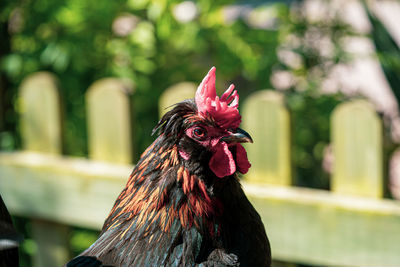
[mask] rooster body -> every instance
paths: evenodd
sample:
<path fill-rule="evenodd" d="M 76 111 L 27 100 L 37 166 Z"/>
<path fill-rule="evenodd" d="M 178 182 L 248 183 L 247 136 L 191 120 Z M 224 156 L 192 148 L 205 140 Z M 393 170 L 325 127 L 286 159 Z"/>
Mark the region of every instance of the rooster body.
<path fill-rule="evenodd" d="M 240 120 L 237 109 L 238 97 L 232 86 L 220 99 L 215 98 L 215 68 L 213 68 L 199 87 L 195 100 L 189 100 L 176 104 L 172 110 L 166 113 L 155 128 L 159 136 L 142 155 L 104 224 L 102 231 L 98 240 L 79 256 L 66 265 L 69 266 L 89 266 L 88 259 L 95 266 L 239 266 L 270 266 L 270 247 L 261 219 L 244 194 L 236 174 L 237 171 L 244 173 L 250 167 L 244 149 L 239 143 L 251 141 L 250 136 L 238 127 Z M 220 102 L 213 103 L 213 99 Z"/>

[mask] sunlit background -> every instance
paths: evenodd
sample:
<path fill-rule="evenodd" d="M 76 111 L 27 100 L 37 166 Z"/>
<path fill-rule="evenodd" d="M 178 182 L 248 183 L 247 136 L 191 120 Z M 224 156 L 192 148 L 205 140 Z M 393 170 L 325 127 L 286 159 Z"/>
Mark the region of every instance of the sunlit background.
<path fill-rule="evenodd" d="M 154 138 L 150 134 L 159 117 L 158 100 L 163 91 L 170 86 L 183 81 L 199 83 L 211 66 L 217 66 L 217 90 L 222 90 L 234 82 L 240 93 L 241 101 L 255 91 L 268 89 L 281 92 L 285 97 L 291 118 L 292 133 L 292 173 L 294 185 L 328 190 L 333 161 L 330 143 L 330 115 L 337 105 L 351 99 L 368 99 L 382 117 L 384 133 L 383 149 L 386 198 L 400 198 L 400 152 L 396 152 L 400 137 L 399 101 L 400 97 L 400 3 L 394 0 L 359 0 L 250 1 L 212 0 L 188 1 L 160 0 L 71 0 L 62 1 L 40 0 L 2 0 L 0 4 L 0 148 L 4 152 L 21 149 L 20 127 L 17 113 L 20 107 L 17 93 L 22 80 L 30 74 L 39 71 L 48 71 L 58 76 L 64 105 L 63 155 L 86 157 L 88 153 L 85 101 L 84 96 L 89 86 L 96 80 L 106 77 L 121 77 L 135 86 L 132 95 L 135 126 L 135 160 Z M 15 216 L 15 226 L 26 237 L 21 246 L 21 266 L 32 266 L 32 257 L 39 249 L 31 236 L 30 219 Z M 70 242 L 72 255 L 76 255 L 92 243 L 98 232 L 73 227 Z"/>

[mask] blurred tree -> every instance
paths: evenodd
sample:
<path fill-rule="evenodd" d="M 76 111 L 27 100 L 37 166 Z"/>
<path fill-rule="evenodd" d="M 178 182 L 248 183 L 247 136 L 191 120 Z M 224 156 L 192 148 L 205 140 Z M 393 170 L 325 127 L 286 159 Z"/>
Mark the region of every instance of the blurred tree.
<path fill-rule="evenodd" d="M 287 104 L 292 116 L 293 143 L 292 148 L 292 159 L 294 171 L 294 183 L 297 185 L 325 189 L 329 188 L 329 175 L 322 167 L 324 152 L 330 141 L 330 127 L 329 120 L 331 113 L 337 104 L 344 100 L 344 96 L 338 93 L 330 93 L 324 92 L 324 83 L 336 64 L 349 62 L 349 57 L 342 47 L 343 39 L 354 34 L 350 27 L 342 21 L 338 10 L 330 9 L 329 1 L 321 2 L 324 8 L 318 12 L 318 17 L 313 17 L 305 6 L 306 2 L 298 1 L 293 5 L 290 14 L 286 14 L 282 19 L 279 38 L 280 42 L 277 52 L 279 62 L 274 67 L 271 78 L 272 85 L 286 94 Z"/>
<path fill-rule="evenodd" d="M 131 79 L 136 85 L 136 92 L 134 98 L 136 121 L 138 154 L 148 145 L 151 139 L 148 134 L 157 120 L 157 100 L 163 89 L 174 83 L 185 80 L 198 82 L 211 65 L 216 65 L 219 69 L 220 81 L 232 81 L 242 88 L 243 96 L 255 89 L 270 87 L 269 78 L 272 65 L 276 63 L 275 51 L 278 44 L 278 32 L 275 25 L 264 27 L 250 27 L 251 20 L 248 19 L 254 10 L 272 10 L 273 19 L 277 19 L 282 12 L 286 12 L 287 6 L 279 4 L 256 5 L 247 10 L 247 15 L 242 17 L 229 14 L 229 8 L 237 8 L 234 1 L 218 1 L 204 0 L 196 2 L 164 1 L 142 1 L 71 0 L 60 2 L 46 0 L 17 2 L 8 0 L 4 2 L 0 19 L 3 25 L 8 25 L 8 31 L 4 32 L 11 45 L 11 50 L 1 57 L 1 72 L 10 80 L 9 93 L 4 99 L 14 107 L 8 107 L 9 112 L 18 108 L 18 102 L 15 97 L 17 88 L 21 81 L 27 74 L 40 70 L 48 70 L 53 72 L 61 79 L 63 92 L 66 102 L 65 153 L 73 155 L 85 155 L 87 151 L 83 95 L 90 83 L 99 78 L 107 76 L 113 76 Z M 9 119 L 15 123 L 7 127 L 14 133 L 13 139 L 18 140 L 16 118 L 14 113 Z"/>
<path fill-rule="evenodd" d="M 287 4 L 279 2 L 239 4 L 234 1 L 220 1 L 202 0 L 198 2 L 170 0 L 139 1 L 73 0 L 58 2 L 47 0 L 17 2 L 8 0 L 4 2 L 0 18 L 4 29 L 2 33 L 10 44 L 10 48 L 1 58 L 0 66 L 4 79 L 11 81 L 3 100 L 10 105 L 4 105 L 9 123 L 6 129 L 11 135 L 6 143 L 3 135 L 1 144 L 18 143 L 18 123 L 13 109 L 17 109 L 16 88 L 27 74 L 40 70 L 53 71 L 61 79 L 66 111 L 65 134 L 65 153 L 72 155 L 87 155 L 87 149 L 83 95 L 90 84 L 100 77 L 111 76 L 129 79 L 135 83 L 134 105 L 136 121 L 137 153 L 141 152 L 152 140 L 149 134 L 157 119 L 157 100 L 163 89 L 174 83 L 185 80 L 198 82 L 212 64 L 219 68 L 219 81 L 234 82 L 241 90 L 241 97 L 255 90 L 274 87 L 287 90 L 289 107 L 292 111 L 295 130 L 304 134 L 294 137 L 293 159 L 297 184 L 327 188 L 327 181 L 313 181 L 314 177 L 321 177 L 322 148 L 329 140 L 329 126 L 328 115 L 338 101 L 336 96 L 320 94 L 322 82 L 334 65 L 348 59 L 340 46 L 341 39 L 352 32 L 335 14 L 320 20 L 309 20 L 300 0 L 291 10 Z M 281 80 L 286 74 L 286 85 L 280 85 L 273 80 Z M 226 84 L 217 87 L 222 89 Z"/>
<path fill-rule="evenodd" d="M 13 148 L 12 136 L 11 136 L 10 132 L 5 130 L 12 128 L 12 120 L 6 118 L 9 113 L 9 111 L 12 107 L 9 102 L 4 100 L 9 98 L 8 92 L 6 90 L 9 86 L 9 81 L 7 77 L 4 72 L 0 72 L 0 148 L 7 149 Z M 4 57 L 10 53 L 10 38 L 8 30 L 8 20 L 2 19 L 6 12 L 0 12 L 0 40 L 2 40 L 0 43 L 0 59 Z M 3 2 L 0 5 L 0 10 L 5 10 L 6 7 Z"/>

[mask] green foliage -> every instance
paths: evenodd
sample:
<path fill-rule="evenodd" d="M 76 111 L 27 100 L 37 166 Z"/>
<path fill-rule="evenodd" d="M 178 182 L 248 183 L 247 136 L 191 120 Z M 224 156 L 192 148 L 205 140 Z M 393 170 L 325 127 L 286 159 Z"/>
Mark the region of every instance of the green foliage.
<path fill-rule="evenodd" d="M 174 15 L 174 10 L 181 1 L 141 1 L 71 0 L 60 2 L 42 0 L 19 3 L 8 1 L 1 17 L 3 24 L 8 23 L 11 51 L 1 59 L 1 69 L 11 82 L 12 94 L 9 99 L 15 102 L 16 89 L 23 78 L 30 73 L 40 70 L 48 70 L 53 72 L 60 78 L 65 102 L 65 153 L 72 155 L 87 155 L 87 149 L 83 95 L 90 84 L 98 78 L 110 76 L 128 78 L 136 84 L 136 92 L 134 98 L 138 154 L 151 142 L 150 131 L 157 121 L 157 99 L 163 90 L 174 83 L 186 80 L 198 82 L 212 65 L 218 66 L 219 80 L 228 82 L 233 81 L 240 87 L 243 96 L 255 89 L 269 87 L 269 75 L 273 66 L 276 62 L 275 50 L 278 45 L 279 32 L 274 29 L 265 30 L 251 27 L 241 18 L 227 22 L 224 7 L 236 1 L 220 1 L 203 0 L 197 2 L 198 13 L 193 20 L 186 22 L 179 22 Z M 273 8 L 277 16 L 286 12 L 287 6 L 270 4 L 259 8 Z M 125 19 L 131 27 L 124 31 L 118 23 Z"/>
<path fill-rule="evenodd" d="M 322 168 L 325 151 L 330 142 L 330 117 L 333 110 L 341 101 L 343 97 L 339 95 L 324 95 L 316 96 L 307 92 L 299 92 L 293 91 L 287 94 L 287 103 L 291 113 L 293 123 L 292 124 L 292 162 L 295 169 L 293 175 L 294 183 L 299 186 L 313 187 L 314 188 L 328 189 L 330 185 L 328 173 Z"/>
<path fill-rule="evenodd" d="M 17 230 L 23 237 L 24 238 L 21 244 L 20 243 L 19 256 L 19 262 L 20 266 L 32 266 L 32 260 L 31 258 L 37 250 L 37 245 L 34 240 L 30 238 L 32 235 L 31 222 L 26 218 L 14 216 L 13 219 L 12 217 L 14 226 Z"/>
<path fill-rule="evenodd" d="M 70 241 L 71 253 L 73 257 L 77 256 L 91 245 L 97 240 L 99 233 L 99 232 L 92 230 L 85 229 L 79 228 L 75 228 L 71 230 L 71 237 Z"/>
<path fill-rule="evenodd" d="M 328 189 L 330 185 L 328 173 L 322 167 L 326 149 L 330 142 L 330 116 L 335 106 L 346 98 L 342 95 L 337 93 L 333 94 L 322 93 L 325 80 L 334 66 L 339 63 L 344 63 L 350 60 L 349 56 L 343 50 L 341 44 L 344 38 L 354 34 L 349 26 L 342 22 L 337 13 L 319 20 L 310 20 L 300 5 L 292 10 L 294 14 L 285 16 L 280 32 L 279 61 L 274 67 L 274 71 L 284 73 L 291 78 L 291 82 L 280 89 L 284 90 L 288 107 L 291 112 L 292 126 L 292 158 L 294 183 L 299 186 Z"/>
<path fill-rule="evenodd" d="M 158 98 L 164 89 L 173 84 L 184 80 L 198 82 L 212 65 L 218 66 L 218 81 L 235 82 L 241 93 L 242 99 L 252 91 L 271 87 L 270 77 L 273 72 L 280 70 L 289 71 L 296 81 L 287 92 L 289 107 L 292 111 L 294 131 L 302 133 L 294 137 L 293 157 L 295 172 L 299 184 L 327 188 L 327 182 L 304 181 L 313 177 L 323 177 L 321 169 L 322 151 L 329 139 L 328 115 L 338 101 L 336 96 L 318 94 L 323 79 L 334 65 L 348 59 L 340 46 L 340 39 L 352 32 L 336 17 L 329 20 L 310 22 L 300 9 L 291 15 L 287 5 L 278 3 L 242 6 L 253 8 L 252 16 L 265 17 L 265 10 L 274 22 L 270 27 L 249 27 L 249 20 L 242 16 L 230 18 L 226 10 L 227 6 L 236 2 L 203 0 L 196 2 L 198 13 L 192 20 L 181 22 L 174 13 L 180 2 L 171 0 L 138 1 L 70 0 L 63 2 L 40 0 L 21 3 L 8 2 L 1 14 L 2 23 L 9 23 L 11 52 L 1 59 L 0 67 L 11 82 L 12 93 L 9 97 L 17 108 L 15 97 L 17 87 L 26 75 L 38 70 L 50 70 L 60 78 L 65 105 L 65 154 L 86 156 L 87 152 L 84 94 L 91 83 L 97 79 L 110 76 L 126 78 L 136 83 L 136 91 L 133 95 L 137 154 L 143 151 L 153 139 L 150 133 L 158 118 L 157 106 Z M 300 64 L 295 65 L 276 56 L 278 50 L 291 51 L 299 60 Z M 330 40 L 331 50 L 328 54 L 320 50 L 319 40 L 326 37 Z M 6 148 L 15 143 L 8 136 L 1 144 Z M 301 40 L 293 45 L 292 38 Z M 219 90 L 228 84 L 219 84 Z"/>

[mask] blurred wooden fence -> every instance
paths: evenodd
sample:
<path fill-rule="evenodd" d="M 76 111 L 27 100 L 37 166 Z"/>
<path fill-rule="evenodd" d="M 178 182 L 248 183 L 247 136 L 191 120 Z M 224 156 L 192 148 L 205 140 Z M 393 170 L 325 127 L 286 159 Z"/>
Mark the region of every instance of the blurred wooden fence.
<path fill-rule="evenodd" d="M 332 191 L 327 191 L 293 187 L 290 156 L 290 117 L 282 96 L 278 92 L 264 90 L 253 94 L 242 104 L 243 126 L 253 137 L 254 143 L 247 146 L 248 155 L 253 166 L 243 182 L 245 191 L 263 218 L 272 246 L 273 257 L 278 260 L 319 265 L 350 266 L 400 266 L 400 202 L 383 199 L 382 135 L 381 122 L 371 105 L 363 100 L 341 104 L 335 110 L 331 119 L 331 132 L 333 151 L 335 159 L 331 181 Z M 62 156 L 62 112 L 57 80 L 52 74 L 41 72 L 28 76 L 21 86 L 18 106 L 21 117 L 21 131 L 24 150 L 10 153 L 0 152 L 0 193 L 13 214 L 32 218 L 34 239 L 38 244 L 39 253 L 35 258 L 35 266 L 60 266 L 69 258 L 68 241 L 69 226 L 79 226 L 94 229 L 99 229 L 131 172 L 133 127 L 131 120 L 131 87 L 118 79 L 103 79 L 94 83 L 86 93 L 89 146 L 89 159 Z M 194 94 L 196 86 L 191 83 L 182 83 L 166 90 L 160 101 L 160 110 Z"/>

